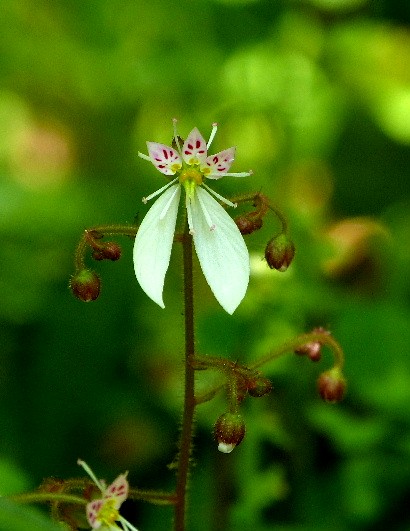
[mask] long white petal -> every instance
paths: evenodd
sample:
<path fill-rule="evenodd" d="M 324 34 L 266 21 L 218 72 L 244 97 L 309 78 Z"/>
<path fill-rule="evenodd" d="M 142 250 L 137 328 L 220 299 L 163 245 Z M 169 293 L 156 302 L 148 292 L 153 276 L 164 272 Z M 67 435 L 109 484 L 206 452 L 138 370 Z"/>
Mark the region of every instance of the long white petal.
<path fill-rule="evenodd" d="M 133 255 L 135 274 L 140 286 L 149 297 L 161 307 L 165 307 L 162 296 L 165 275 L 169 265 L 180 196 L 180 185 L 176 184 L 167 189 L 155 202 L 145 216 L 139 228 L 135 239 Z M 167 209 L 164 217 L 160 215 Z"/>
<path fill-rule="evenodd" d="M 195 229 L 193 237 L 196 251 L 205 277 L 219 303 L 229 314 L 233 313 L 245 295 L 248 286 L 250 269 L 248 249 L 240 232 L 235 223 L 225 210 L 204 188 L 197 185 L 191 206 L 192 210 L 193 223 Z M 208 216 L 212 222 L 212 231 L 210 229 Z M 203 205 L 207 211 L 207 216 L 203 210 Z"/>

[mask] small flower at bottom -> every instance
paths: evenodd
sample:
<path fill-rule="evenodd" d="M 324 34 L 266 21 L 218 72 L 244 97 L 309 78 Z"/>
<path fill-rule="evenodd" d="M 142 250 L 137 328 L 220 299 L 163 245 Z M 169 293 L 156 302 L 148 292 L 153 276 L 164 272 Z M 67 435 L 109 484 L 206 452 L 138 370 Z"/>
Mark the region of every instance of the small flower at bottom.
<path fill-rule="evenodd" d="M 163 290 L 165 275 L 169 265 L 182 187 L 185 191 L 185 202 L 189 231 L 193 238 L 196 251 L 203 273 L 217 300 L 228 313 L 233 313 L 245 295 L 249 280 L 249 254 L 242 236 L 236 224 L 214 197 L 232 207 L 237 206 L 221 196 L 206 185 L 204 179 L 216 180 L 226 176 L 242 177 L 249 176 L 251 172 L 235 173 L 227 173 L 235 157 L 235 148 L 231 147 L 208 157 L 207 152 L 218 127 L 214 124 L 208 144 L 204 139 L 198 129 L 194 127 L 181 147 L 174 120 L 174 143 L 176 148 L 153 142 L 147 142 L 149 156 L 139 152 L 140 157 L 149 161 L 164 175 L 175 177 L 164 186 L 144 199 L 144 203 L 153 198 L 159 196 L 144 218 L 135 238 L 134 253 L 134 266 L 137 279 L 145 293 L 155 302 L 164 309 Z"/>
<path fill-rule="evenodd" d="M 78 464 L 84 469 L 94 482 L 101 492 L 102 496 L 88 503 L 86 507 L 86 513 L 87 519 L 92 529 L 97 529 L 114 531 L 119 529 L 125 531 L 139 531 L 135 527 L 119 514 L 119 509 L 123 502 L 127 499 L 129 487 L 126 477 L 127 473 L 120 475 L 107 487 L 103 480 L 98 480 L 88 465 L 83 460 L 78 460 Z M 120 521 L 121 528 L 115 523 Z"/>

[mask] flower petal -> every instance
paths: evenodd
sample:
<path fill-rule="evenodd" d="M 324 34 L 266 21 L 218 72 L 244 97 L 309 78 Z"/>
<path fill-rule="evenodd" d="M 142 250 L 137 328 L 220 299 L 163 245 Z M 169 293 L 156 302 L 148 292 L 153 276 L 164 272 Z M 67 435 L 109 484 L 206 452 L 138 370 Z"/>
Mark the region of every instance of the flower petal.
<path fill-rule="evenodd" d="M 174 175 L 182 166 L 182 161 L 180 156 L 178 152 L 171 147 L 167 146 L 163 144 L 152 142 L 147 142 L 147 144 L 149 155 L 151 161 L 158 170 L 162 173 L 166 175 Z"/>
<path fill-rule="evenodd" d="M 199 164 L 204 165 L 207 154 L 207 146 L 205 141 L 198 129 L 194 128 L 190 133 L 187 138 L 183 145 L 182 150 L 182 155 L 183 159 L 186 163 L 190 165 Z"/>
<path fill-rule="evenodd" d="M 162 295 L 165 275 L 168 268 L 170 259 L 180 196 L 180 184 L 175 184 L 165 191 L 154 203 L 144 218 L 138 230 L 135 240 L 133 255 L 135 273 L 140 286 L 150 298 L 160 306 L 164 308 Z"/>
<path fill-rule="evenodd" d="M 93 529 L 97 529 L 101 527 L 102 523 L 98 518 L 98 514 L 104 503 L 102 499 L 96 499 L 87 504 L 86 511 L 87 519 L 90 525 Z"/>
<path fill-rule="evenodd" d="M 126 476 L 128 474 L 122 474 L 116 478 L 113 483 L 107 487 L 104 493 L 104 499 L 114 498 L 115 502 L 115 508 L 119 509 L 121 505 L 127 498 L 128 494 L 129 486 Z"/>
<path fill-rule="evenodd" d="M 205 277 L 219 303 L 229 314 L 233 313 L 245 295 L 248 286 L 250 269 L 248 249 L 238 228 L 232 219 L 221 205 L 202 187 L 197 186 L 191 203 L 194 231 L 193 237 L 196 251 Z"/>
<path fill-rule="evenodd" d="M 217 179 L 223 177 L 229 170 L 234 160 L 236 148 L 232 147 L 225 150 L 217 153 L 206 158 L 204 166 L 201 167 L 201 169 L 207 178 L 213 179 Z"/>

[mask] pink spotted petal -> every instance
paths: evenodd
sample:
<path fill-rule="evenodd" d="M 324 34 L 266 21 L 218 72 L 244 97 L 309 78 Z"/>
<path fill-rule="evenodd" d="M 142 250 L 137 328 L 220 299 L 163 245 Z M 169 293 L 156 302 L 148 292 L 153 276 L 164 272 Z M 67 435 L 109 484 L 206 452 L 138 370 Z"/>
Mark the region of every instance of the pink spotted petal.
<path fill-rule="evenodd" d="M 116 478 L 112 484 L 108 486 L 104 492 L 103 496 L 104 500 L 110 498 L 115 498 L 115 508 L 118 510 L 121 505 L 126 499 L 128 495 L 129 486 L 126 478 L 126 474 L 122 474 Z"/>
<path fill-rule="evenodd" d="M 195 164 L 204 164 L 206 159 L 207 153 L 207 146 L 205 141 L 198 129 L 194 128 L 190 133 L 187 138 L 183 145 L 182 150 L 182 156 L 185 162 L 190 165 Z"/>
<path fill-rule="evenodd" d="M 87 519 L 90 525 L 93 529 L 97 529 L 101 527 L 101 521 L 98 520 L 98 514 L 100 510 L 104 503 L 102 499 L 97 499 L 87 504 L 86 509 L 86 511 Z"/>
<path fill-rule="evenodd" d="M 222 176 L 228 172 L 234 160 L 236 148 L 232 147 L 225 150 L 217 153 L 206 158 L 205 163 L 201 168 L 201 170 L 208 167 L 210 170 L 210 174 L 205 173 L 206 177 L 213 179 L 217 179 Z"/>
<path fill-rule="evenodd" d="M 171 147 L 167 146 L 163 144 L 152 142 L 147 142 L 148 151 L 150 159 L 156 168 L 162 173 L 166 175 L 174 175 L 182 166 L 182 161 L 180 156 L 178 152 Z"/>

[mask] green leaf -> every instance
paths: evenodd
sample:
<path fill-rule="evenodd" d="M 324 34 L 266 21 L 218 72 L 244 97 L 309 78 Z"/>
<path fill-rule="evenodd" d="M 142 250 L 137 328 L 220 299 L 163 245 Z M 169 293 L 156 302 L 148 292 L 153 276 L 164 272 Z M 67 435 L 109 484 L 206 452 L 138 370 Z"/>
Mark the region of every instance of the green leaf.
<path fill-rule="evenodd" d="M 62 531 L 62 529 L 69 529 L 63 524 L 57 524 L 53 522 L 46 516 L 36 509 L 31 507 L 22 506 L 6 499 L 0 499 L 0 531 Z"/>

